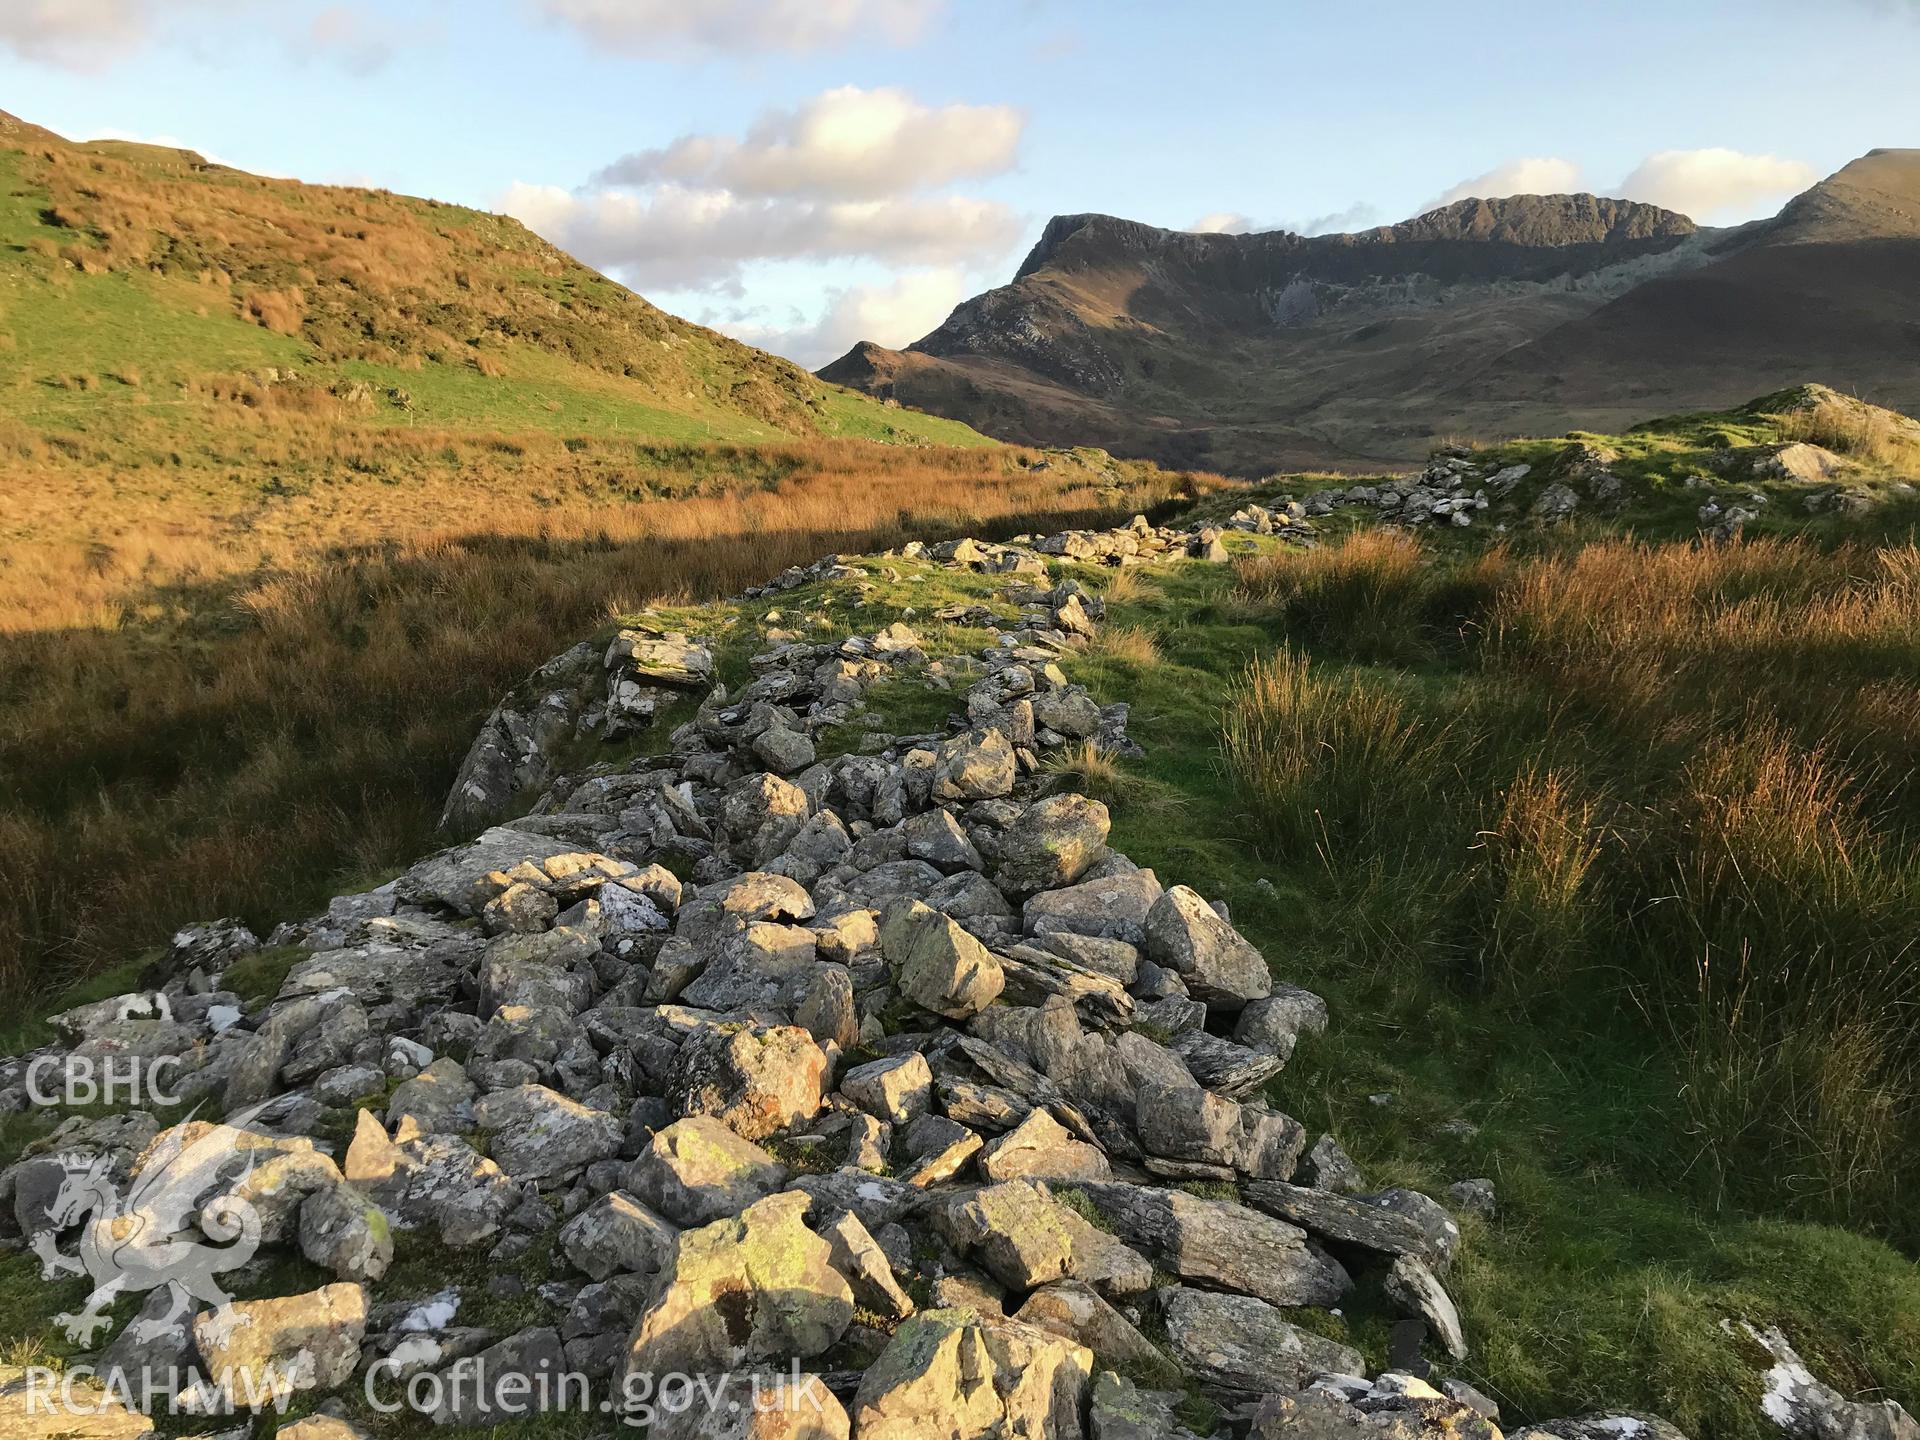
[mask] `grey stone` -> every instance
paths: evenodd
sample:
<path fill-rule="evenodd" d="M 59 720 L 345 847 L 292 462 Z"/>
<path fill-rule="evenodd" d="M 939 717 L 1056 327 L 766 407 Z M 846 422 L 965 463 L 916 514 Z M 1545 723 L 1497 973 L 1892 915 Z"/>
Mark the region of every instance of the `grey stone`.
<path fill-rule="evenodd" d="M 737 1212 L 785 1185 L 788 1171 L 769 1154 L 713 1119 L 688 1116 L 656 1132 L 629 1169 L 627 1188 L 642 1202 L 680 1225 L 702 1225 Z"/>
<path fill-rule="evenodd" d="M 1214 1293 L 1181 1287 L 1164 1296 L 1161 1308 L 1167 1331 L 1169 1349 L 1182 1368 L 1205 1384 L 1244 1394 L 1299 1391 L 1312 1376 L 1322 1371 L 1358 1376 L 1365 1375 L 1364 1358 L 1353 1349 L 1296 1328 L 1276 1306 L 1248 1295 Z"/>

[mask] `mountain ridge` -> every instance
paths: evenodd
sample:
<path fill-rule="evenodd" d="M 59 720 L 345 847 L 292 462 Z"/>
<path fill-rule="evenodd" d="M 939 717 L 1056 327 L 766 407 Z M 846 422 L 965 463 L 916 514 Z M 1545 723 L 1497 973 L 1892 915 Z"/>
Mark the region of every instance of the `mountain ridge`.
<path fill-rule="evenodd" d="M 1817 372 L 1906 409 L 1920 402 L 1920 359 L 1902 339 L 1920 304 L 1885 297 L 1889 276 L 1920 276 L 1920 264 L 1902 248 L 1920 239 L 1920 150 L 1879 150 L 1841 169 L 1762 222 L 1711 228 L 1659 206 L 1586 194 L 1463 199 L 1395 224 L 1344 235 L 1188 234 L 1094 213 L 1054 217 L 1009 283 L 962 302 L 937 329 L 900 351 L 863 342 L 817 373 L 835 382 L 971 423 L 1003 439 L 1042 444 L 1092 443 L 1123 453 L 1244 473 L 1296 467 L 1414 461 L 1442 433 L 1515 434 L 1558 419 L 1604 428 L 1651 409 L 1733 401 Z"/>

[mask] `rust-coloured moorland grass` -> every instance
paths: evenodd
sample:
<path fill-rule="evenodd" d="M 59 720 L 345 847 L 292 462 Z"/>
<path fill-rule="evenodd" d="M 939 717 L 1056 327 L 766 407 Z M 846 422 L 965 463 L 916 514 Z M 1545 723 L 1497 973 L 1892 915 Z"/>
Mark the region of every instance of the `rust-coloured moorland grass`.
<path fill-rule="evenodd" d="M 1224 753 L 1267 845 L 1323 864 L 1329 883 L 1381 876 L 1402 956 L 1423 955 L 1518 1010 L 1626 1004 L 1651 1014 L 1682 1052 L 1699 1166 L 1729 1192 L 1788 1191 L 1809 1214 L 1863 1219 L 1911 1234 L 1910 1188 L 1920 1173 L 1920 833 L 1920 549 L 1771 540 L 1712 546 L 1606 541 L 1531 559 L 1502 550 L 1445 562 L 1407 538 L 1359 535 L 1340 547 L 1243 563 L 1238 612 L 1278 621 L 1294 645 L 1248 672 L 1224 714 Z"/>
<path fill-rule="evenodd" d="M 886 548 L 913 537 L 1015 531 L 1120 518 L 1214 483 L 1136 465 L 1110 467 L 1004 448 L 956 450 L 817 441 L 754 449 L 564 445 L 557 437 L 430 441 L 430 454 L 379 434 L 356 440 L 383 469 L 241 504 L 99 468 L 15 457 L 3 476 L 10 492 L 59 490 L 82 504 L 44 508 L 23 538 L 19 511 L 0 572 L 0 768 L 9 792 L 0 824 L 0 984 L 39 990 L 132 957 L 185 921 L 234 912 L 261 926 L 323 900 L 347 880 L 395 868 L 434 847 L 437 808 L 481 716 L 508 684 L 615 613 L 658 598 L 726 595 L 824 554 Z M 97 532 L 86 534 L 86 495 L 112 499 L 94 511 Z"/>

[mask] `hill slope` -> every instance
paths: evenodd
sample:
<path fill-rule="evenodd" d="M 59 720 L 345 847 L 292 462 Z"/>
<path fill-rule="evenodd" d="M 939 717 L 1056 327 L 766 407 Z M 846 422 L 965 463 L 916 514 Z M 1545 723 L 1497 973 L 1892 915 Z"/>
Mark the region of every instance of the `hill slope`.
<path fill-rule="evenodd" d="M 904 352 L 862 344 L 820 374 L 1029 443 L 1078 442 L 1234 471 L 1411 461 L 1442 432 L 1525 433 L 1567 423 L 1613 429 L 1650 409 L 1730 403 L 1814 373 L 1905 409 L 1920 401 L 1920 290 L 1920 151 L 1875 151 L 1792 202 L 1775 220 L 1730 231 L 1705 230 L 1671 211 L 1587 195 L 1462 201 L 1398 225 L 1340 236 L 1180 234 L 1098 215 L 1055 218 L 1011 284 L 963 303 L 943 325 Z"/>
<path fill-rule="evenodd" d="M 796 366 L 665 313 L 504 217 L 386 192 L 267 179 L 209 163 L 194 152 L 120 142 L 76 144 L 0 112 L 0 335 L 12 381 L 0 385 L 0 416 L 36 434 L 58 430 L 127 460 L 149 451 L 220 450 L 208 432 L 233 429 L 237 410 L 278 411 L 338 429 L 420 428 L 733 441 L 839 436 L 979 442 L 960 426 L 896 413 L 827 386 Z"/>

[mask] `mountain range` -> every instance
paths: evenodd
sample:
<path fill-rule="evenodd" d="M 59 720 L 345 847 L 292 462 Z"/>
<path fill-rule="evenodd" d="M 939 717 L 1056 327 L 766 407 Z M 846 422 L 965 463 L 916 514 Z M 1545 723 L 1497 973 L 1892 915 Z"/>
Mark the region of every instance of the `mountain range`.
<path fill-rule="evenodd" d="M 819 372 L 822 377 L 1022 443 L 1074 443 L 1237 474 L 1310 467 L 1352 468 L 1415 461 L 1446 435 L 1486 437 L 1576 428 L 1613 429 L 1657 411 L 1728 404 L 1814 376 L 1898 410 L 1920 406 L 1920 150 L 1875 150 L 1793 199 L 1772 219 L 1715 229 L 1656 206 L 1583 194 L 1463 200 L 1401 223 L 1349 235 L 1189 234 L 1092 213 L 1053 218 L 1011 282 L 964 302 L 934 331 L 902 351 L 864 342 Z"/>

